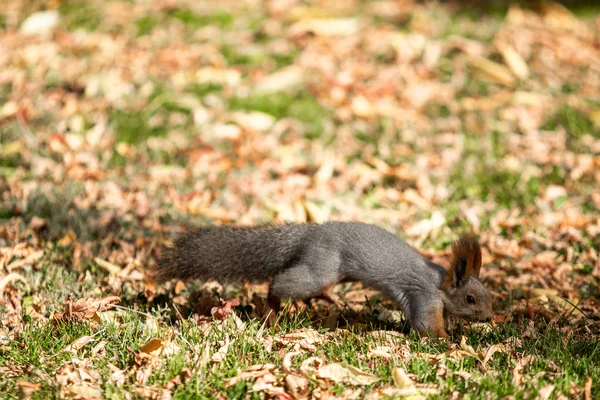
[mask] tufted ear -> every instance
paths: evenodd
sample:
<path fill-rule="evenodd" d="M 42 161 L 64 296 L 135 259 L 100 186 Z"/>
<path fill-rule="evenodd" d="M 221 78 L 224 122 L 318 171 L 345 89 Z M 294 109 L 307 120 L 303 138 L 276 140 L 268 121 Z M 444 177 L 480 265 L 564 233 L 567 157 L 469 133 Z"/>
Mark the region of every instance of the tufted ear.
<path fill-rule="evenodd" d="M 471 276 L 478 278 L 482 264 L 482 256 L 480 247 L 476 237 L 472 235 L 465 235 L 452 244 L 452 261 L 444 282 L 444 288 L 457 287 L 462 287 L 468 282 Z"/>

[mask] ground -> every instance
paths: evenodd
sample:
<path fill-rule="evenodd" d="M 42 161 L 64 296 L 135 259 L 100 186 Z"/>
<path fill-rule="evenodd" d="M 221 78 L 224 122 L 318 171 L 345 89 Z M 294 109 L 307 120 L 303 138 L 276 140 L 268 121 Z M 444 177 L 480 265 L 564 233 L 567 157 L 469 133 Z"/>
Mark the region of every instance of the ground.
<path fill-rule="evenodd" d="M 469 2 L 244 0 L 238 1 L 133 0 L 129 1 L 7 1 L 0 8 L 0 398 L 359 398 L 418 397 L 461 398 L 592 398 L 600 396 L 600 19 L 594 2 Z M 427 257 L 447 267 L 450 243 L 462 232 L 475 232 L 483 248 L 482 279 L 494 296 L 495 320 L 489 325 L 454 321 L 448 340 L 423 339 L 405 330 L 401 314 L 381 295 L 356 283 L 335 287 L 346 306 L 340 311 L 321 301 L 287 305 L 272 328 L 263 324 L 265 287 L 249 285 L 222 286 L 214 282 L 172 282 L 157 286 L 145 280 L 144 272 L 156 262 L 163 246 L 185 227 L 211 223 L 321 222 L 327 220 L 363 221 L 380 225 L 407 241 Z"/>

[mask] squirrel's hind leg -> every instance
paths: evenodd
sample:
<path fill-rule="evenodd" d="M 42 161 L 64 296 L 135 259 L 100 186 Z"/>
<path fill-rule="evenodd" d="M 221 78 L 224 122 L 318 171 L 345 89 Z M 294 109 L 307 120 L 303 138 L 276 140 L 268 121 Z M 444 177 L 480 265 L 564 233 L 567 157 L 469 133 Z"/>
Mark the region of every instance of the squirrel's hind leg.
<path fill-rule="evenodd" d="M 332 284 L 323 291 L 322 293 L 315 296 L 312 298 L 319 298 L 324 300 L 328 302 L 333 305 L 340 310 L 344 310 L 345 304 L 341 298 L 340 296 L 336 295 L 333 291 L 333 289 L 334 285 Z"/>
<path fill-rule="evenodd" d="M 338 277 L 333 268 L 327 268 L 324 265 L 322 268 L 314 267 L 308 264 L 298 263 L 286 269 L 274 277 L 269 288 L 269 296 L 281 298 L 289 298 L 297 300 L 302 300 L 318 296 L 330 297 L 324 292 L 330 287 L 338 281 Z"/>

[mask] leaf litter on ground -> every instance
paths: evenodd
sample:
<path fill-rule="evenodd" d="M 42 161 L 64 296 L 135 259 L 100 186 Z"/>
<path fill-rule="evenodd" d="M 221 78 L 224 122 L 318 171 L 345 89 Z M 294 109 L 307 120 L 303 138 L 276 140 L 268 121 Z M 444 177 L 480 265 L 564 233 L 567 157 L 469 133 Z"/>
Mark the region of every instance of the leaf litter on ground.
<path fill-rule="evenodd" d="M 239 2 L 105 2 L 94 0 L 82 4 L 11 1 L 0 5 L 0 372 L 0 391 L 30 396 L 105 397 L 114 383 L 116 396 L 134 393 L 141 397 L 166 398 L 196 390 L 199 375 L 206 378 L 201 395 L 222 398 L 246 390 L 283 398 L 368 398 L 442 396 L 472 390 L 475 396 L 597 397 L 600 374 L 597 368 L 599 313 L 600 158 L 598 16 L 584 17 L 553 1 L 530 7 L 514 4 L 498 15 L 483 7 L 474 19 L 465 5 L 412 2 L 249 1 L 241 13 Z M 279 317 L 280 332 L 267 326 L 260 301 L 267 294 L 263 286 L 231 288 L 177 284 L 158 287 L 144 280 L 143 269 L 158 259 L 161 244 L 184 226 L 206 223 L 321 222 L 329 219 L 374 222 L 404 237 L 426 257 L 447 266 L 449 241 L 461 230 L 470 229 L 480 235 L 485 266 L 481 276 L 494 295 L 497 314 L 492 325 L 455 324 L 449 343 L 422 340 L 400 333 L 405 318 L 376 293 L 357 284 L 342 284 L 335 289 L 347 307 L 338 314 L 321 301 L 289 306 Z"/>

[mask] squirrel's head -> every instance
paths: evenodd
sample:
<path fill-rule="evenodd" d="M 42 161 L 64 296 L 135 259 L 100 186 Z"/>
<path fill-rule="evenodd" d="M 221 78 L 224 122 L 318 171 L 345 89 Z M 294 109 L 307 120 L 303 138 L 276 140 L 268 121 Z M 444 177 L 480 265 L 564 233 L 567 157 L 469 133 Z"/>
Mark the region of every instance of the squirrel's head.
<path fill-rule="evenodd" d="M 452 262 L 444 281 L 442 288 L 445 294 L 444 305 L 446 314 L 471 321 L 490 321 L 493 317 L 491 294 L 479 280 L 479 275 L 482 264 L 482 258 L 481 249 L 475 237 L 471 236 L 463 236 L 452 245 Z"/>

